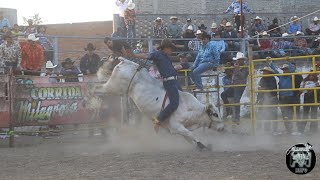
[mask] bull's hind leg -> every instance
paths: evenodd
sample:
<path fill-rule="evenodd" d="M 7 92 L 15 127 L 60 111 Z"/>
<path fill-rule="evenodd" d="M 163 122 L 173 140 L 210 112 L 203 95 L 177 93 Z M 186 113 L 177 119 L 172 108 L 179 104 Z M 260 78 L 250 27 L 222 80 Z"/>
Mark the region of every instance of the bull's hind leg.
<path fill-rule="evenodd" d="M 182 125 L 178 124 L 180 125 L 176 125 L 175 130 L 176 130 L 178 134 L 182 135 L 188 142 L 193 142 L 197 147 L 198 148 L 201 150 L 206 149 L 207 147 L 199 141 L 197 137 L 189 130 Z"/>

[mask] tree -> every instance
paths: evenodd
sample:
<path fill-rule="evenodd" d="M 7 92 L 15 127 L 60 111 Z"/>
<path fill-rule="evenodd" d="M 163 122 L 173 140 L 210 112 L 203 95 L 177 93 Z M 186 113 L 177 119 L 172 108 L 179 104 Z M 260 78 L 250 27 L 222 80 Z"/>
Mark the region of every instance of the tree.
<path fill-rule="evenodd" d="M 27 26 L 28 22 L 28 19 L 32 19 L 33 20 L 33 24 L 35 25 L 39 25 L 43 23 L 43 21 L 39 14 L 35 13 L 37 14 L 35 14 L 32 16 L 30 16 L 30 18 L 23 17 L 23 21 L 25 25 L 26 24 Z"/>

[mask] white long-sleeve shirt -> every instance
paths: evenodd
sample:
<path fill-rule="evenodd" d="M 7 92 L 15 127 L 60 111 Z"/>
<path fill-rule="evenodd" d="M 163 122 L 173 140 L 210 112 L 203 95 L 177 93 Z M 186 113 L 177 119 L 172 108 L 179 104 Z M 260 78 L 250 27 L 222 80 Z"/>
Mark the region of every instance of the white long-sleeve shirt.
<path fill-rule="evenodd" d="M 116 4 L 119 8 L 119 13 L 120 17 L 124 17 L 124 11 L 127 9 L 129 0 L 126 0 L 122 3 L 120 0 L 116 0 Z"/>

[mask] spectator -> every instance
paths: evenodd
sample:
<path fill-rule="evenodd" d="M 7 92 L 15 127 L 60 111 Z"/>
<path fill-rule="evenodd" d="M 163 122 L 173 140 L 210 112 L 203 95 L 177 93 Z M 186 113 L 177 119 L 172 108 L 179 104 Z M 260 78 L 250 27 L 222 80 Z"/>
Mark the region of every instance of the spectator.
<path fill-rule="evenodd" d="M 274 105 L 278 104 L 278 97 L 277 92 L 259 92 L 257 96 L 257 104 L 262 105 Z M 259 108 L 258 116 L 259 114 L 260 118 L 258 119 L 269 120 L 269 121 L 276 120 L 278 119 L 277 112 L 278 108 L 276 107 L 261 107 L 263 108 Z M 276 79 L 273 75 L 268 77 L 262 77 L 259 82 L 258 85 L 259 85 L 258 89 L 261 90 L 276 90 L 277 88 L 277 84 Z M 274 74 L 274 71 L 269 67 L 264 67 L 264 68 L 260 70 L 263 74 L 264 75 Z M 264 122 L 264 127 L 265 131 L 270 131 L 271 129 L 271 124 L 270 122 L 266 122 L 265 124 Z M 278 133 L 277 122 L 273 122 L 273 132 L 276 136 Z"/>
<path fill-rule="evenodd" d="M 294 44 L 295 48 L 294 53 L 295 56 L 308 54 L 312 54 L 312 51 L 309 47 L 308 49 L 308 44 L 306 39 L 304 37 L 300 37 L 305 35 L 303 34 L 305 33 L 298 31 L 296 33 L 296 38 L 294 40 Z"/>
<path fill-rule="evenodd" d="M 287 133 L 290 134 L 292 133 L 292 123 L 288 122 L 289 121 L 293 119 L 293 107 L 287 106 L 282 106 L 281 109 L 283 120 L 287 122 L 284 123 Z M 296 102 L 293 91 L 280 91 L 279 94 L 279 100 L 280 104 L 293 104 Z M 292 89 L 292 77 L 291 75 L 287 75 L 285 76 L 278 76 L 279 80 L 278 85 L 279 85 L 279 89 Z M 293 73 L 293 68 L 291 63 L 287 64 L 283 64 L 282 68 L 280 69 L 285 73 Z M 277 74 L 280 74 L 275 65 L 267 58 L 267 61 L 272 70 Z"/>
<path fill-rule="evenodd" d="M 313 21 L 314 22 L 309 25 L 309 28 L 306 29 L 306 30 L 307 35 L 319 35 L 320 33 L 320 26 L 318 17 L 314 17 Z"/>
<path fill-rule="evenodd" d="M 126 41 L 120 40 L 112 40 L 111 38 L 107 37 L 104 40 L 104 42 L 111 51 L 112 51 L 113 55 L 118 56 L 123 56 L 127 58 L 129 58 L 131 55 L 132 51 L 130 46 Z"/>
<path fill-rule="evenodd" d="M 4 63 L 6 67 L 11 67 L 15 70 L 18 67 L 20 67 L 21 59 L 21 48 L 18 42 L 13 40 L 12 35 L 13 34 L 9 31 L 3 37 L 4 39 L 4 43 L 0 45 L 0 60 Z"/>
<path fill-rule="evenodd" d="M 95 52 L 94 54 L 95 49 L 96 49 L 92 43 L 88 43 L 86 48 L 83 49 L 88 52 L 81 58 L 80 63 L 80 68 L 81 72 L 85 75 L 92 74 L 96 74 L 97 71 L 100 65 L 101 61 L 100 57 Z"/>
<path fill-rule="evenodd" d="M 313 42 L 311 46 L 311 47 L 313 51 L 313 53 L 311 54 L 315 55 L 320 54 L 320 34 Z"/>
<path fill-rule="evenodd" d="M 301 86 L 301 88 L 312 88 L 319 87 L 319 85 L 318 78 L 316 74 L 310 74 L 302 81 Z M 309 119 L 309 115 L 310 115 L 310 119 L 317 119 L 317 111 L 318 107 L 316 106 L 303 106 L 303 119 Z M 314 90 L 304 90 L 301 94 L 301 104 L 302 104 L 308 103 L 306 104 L 318 103 L 314 101 L 314 97 L 315 95 Z M 297 135 L 300 135 L 304 133 L 305 127 L 307 123 L 308 122 L 299 122 L 297 123 L 298 131 Z M 318 122 L 310 122 L 310 132 L 313 133 L 317 133 L 318 131 Z M 318 89 L 318 93 L 319 95 L 319 91 Z"/>
<path fill-rule="evenodd" d="M 226 18 L 223 18 L 220 23 L 219 29 L 220 33 L 224 32 L 226 29 L 226 23 L 229 22 Z"/>
<path fill-rule="evenodd" d="M 236 0 L 232 2 L 230 6 L 229 6 L 225 12 L 225 13 L 229 13 L 227 12 L 233 11 L 234 17 L 234 22 L 236 23 L 236 27 L 238 31 L 240 26 L 244 27 L 244 25 L 245 17 L 243 13 L 242 15 L 242 25 L 241 22 L 241 17 L 240 15 L 241 11 L 240 7 L 241 8 L 240 0 Z M 248 7 L 247 3 L 242 2 L 242 10 L 244 14 L 245 10 L 246 11 L 250 13 L 252 13 L 251 9 Z"/>
<path fill-rule="evenodd" d="M 191 66 L 191 71 L 192 71 L 190 75 L 197 88 L 199 88 L 195 90 L 203 90 L 203 86 L 201 78 L 201 74 L 211 69 L 217 68 L 220 62 L 220 55 L 219 50 L 215 43 L 214 42 L 210 42 L 211 38 L 211 36 L 206 33 L 202 33 L 201 39 L 202 41 L 202 45 L 199 51 L 192 67 Z"/>
<path fill-rule="evenodd" d="M 258 33 L 260 34 L 267 30 L 266 26 L 262 23 L 262 18 L 261 18 L 258 16 L 256 16 L 255 20 L 254 18 L 254 22 L 251 26 L 251 35 L 253 35 L 253 36 L 257 34 Z"/>
<path fill-rule="evenodd" d="M 207 31 L 207 27 L 203 24 L 202 23 L 199 27 L 198 25 L 198 29 L 203 33 L 207 33 L 206 29 Z"/>
<path fill-rule="evenodd" d="M 73 62 L 70 58 L 66 58 L 62 63 L 62 67 L 60 73 L 64 78 L 64 81 L 67 82 L 79 82 L 78 75 L 82 73 L 81 72 L 75 65 L 74 67 L 74 60 Z"/>
<path fill-rule="evenodd" d="M 195 35 L 196 35 L 196 38 L 192 39 L 194 40 L 189 41 L 188 46 L 190 50 L 195 52 L 196 53 L 197 53 L 202 45 L 201 36 L 202 36 L 202 32 L 199 30 L 198 29 Z"/>
<path fill-rule="evenodd" d="M 278 24 L 278 19 L 276 18 L 274 18 L 272 22 L 273 22 L 268 28 L 268 30 L 270 34 L 271 37 L 281 37 L 282 33 L 281 34 L 281 29 Z"/>
<path fill-rule="evenodd" d="M 128 39 L 137 37 L 136 36 L 136 31 L 135 26 L 136 22 L 135 5 L 134 3 L 130 2 L 129 1 L 127 8 L 124 13 L 124 18 L 126 26 L 127 32 L 127 37 Z M 132 46 L 135 40 L 129 40 Z"/>
<path fill-rule="evenodd" d="M 118 6 L 119 10 L 120 23 L 119 25 L 122 29 L 123 35 L 126 35 L 127 33 L 126 22 L 125 24 L 124 13 L 126 9 L 127 9 L 129 0 L 116 0 L 116 5 Z"/>
<path fill-rule="evenodd" d="M 176 16 L 172 16 L 171 18 L 170 16 L 171 23 L 169 23 L 167 30 L 167 37 L 170 38 L 181 38 L 182 33 L 182 29 L 180 27 L 177 23 L 178 19 Z"/>
<path fill-rule="evenodd" d="M 259 40 L 259 44 L 260 50 L 263 52 L 259 52 L 259 54 L 260 58 L 264 58 L 270 55 L 271 52 L 268 50 L 271 50 L 272 46 L 272 41 L 266 38 L 269 38 L 270 35 L 265 31 L 262 34 L 262 38 L 264 38 Z"/>
<path fill-rule="evenodd" d="M 292 23 L 290 23 L 288 30 L 288 34 L 293 35 L 295 35 L 298 31 L 302 32 L 302 28 L 300 23 L 299 22 L 299 18 L 297 16 L 293 16 L 295 17 L 292 17 Z"/>
<path fill-rule="evenodd" d="M 299 74 L 295 74 L 297 75 L 294 75 L 295 88 L 298 89 L 299 89 L 301 84 L 303 80 L 303 76 Z M 299 91 L 293 91 L 295 100 L 295 104 L 300 104 L 300 95 Z M 301 119 L 300 112 L 300 106 L 296 106 L 295 109 L 296 107 L 296 115 L 297 119 Z M 297 67 L 295 62 L 293 62 L 291 63 L 293 70 L 293 72 L 296 72 L 297 70 L 296 66 Z"/>
<path fill-rule="evenodd" d="M 222 82 L 223 86 L 227 86 L 232 85 L 232 83 L 233 69 L 225 69 L 224 71 L 225 75 L 222 79 Z M 233 98 L 234 96 L 234 92 L 232 87 L 224 87 L 224 91 L 222 92 L 221 97 L 223 96 L 225 100 L 225 98 Z M 232 115 L 232 110 L 233 108 L 226 106 L 225 107 L 224 118 L 228 118 L 228 116 Z M 228 101 L 225 103 L 223 104 L 229 103 L 229 101 Z M 227 65 L 226 67 L 229 67 L 230 65 L 229 66 Z"/>
<path fill-rule="evenodd" d="M 111 38 L 115 39 L 120 38 L 121 38 L 125 37 L 123 33 L 123 31 L 121 27 L 118 27 L 115 32 L 112 33 Z"/>
<path fill-rule="evenodd" d="M 54 68 L 58 65 L 52 65 L 54 64 L 50 61 L 47 61 L 46 64 L 46 70 L 45 74 L 41 75 L 43 76 L 47 76 L 49 79 L 49 83 L 56 83 L 58 82 L 57 77 L 57 73 L 54 72 Z"/>
<path fill-rule="evenodd" d="M 218 29 L 218 27 L 216 23 L 214 22 L 213 21 L 211 28 L 211 32 L 210 30 L 209 35 L 212 37 L 210 38 L 215 38 L 215 35 L 218 33 L 220 33 Z"/>
<path fill-rule="evenodd" d="M 222 35 L 223 38 L 237 38 L 237 32 L 234 30 L 233 29 L 230 22 L 227 22 L 226 25 L 226 30 Z M 240 50 L 240 43 L 234 40 L 226 40 L 226 49 L 229 50 Z"/>
<path fill-rule="evenodd" d="M 35 25 L 33 24 L 33 20 L 32 19 L 28 19 L 27 24 L 28 22 L 28 26 L 25 28 L 25 32 L 23 32 L 27 35 L 32 34 L 36 34 L 37 33 L 37 29 Z"/>
<path fill-rule="evenodd" d="M 42 25 L 40 27 L 39 25 L 37 32 L 38 32 L 39 42 L 42 47 L 43 47 L 44 51 L 45 62 L 46 61 L 51 61 L 53 60 L 54 52 L 52 43 L 51 43 L 46 34 L 47 27 Z"/>
<path fill-rule="evenodd" d="M 193 30 L 193 26 L 190 25 L 187 29 L 183 35 L 183 38 L 191 38 L 189 39 L 194 38 L 196 37 L 194 31 Z"/>
<path fill-rule="evenodd" d="M 192 58 L 191 54 L 185 53 L 181 53 L 178 55 L 180 62 L 180 64 L 174 66 L 178 73 L 180 77 L 178 79 L 181 85 L 182 84 L 187 85 L 191 85 L 191 81 L 190 76 L 185 76 L 185 72 L 180 72 L 178 71 L 185 70 L 186 70 L 190 68 L 189 60 Z"/>
<path fill-rule="evenodd" d="M 36 38 L 35 34 L 29 34 L 28 37 L 28 43 L 25 44 L 22 48 L 22 53 L 21 68 L 24 72 L 25 75 L 34 75 L 39 76 L 40 74 L 41 68 L 44 62 L 44 54 L 42 46 L 37 43 L 37 42 L 39 39 L 40 38 Z"/>
<path fill-rule="evenodd" d="M 10 31 L 10 28 L 7 26 L 3 26 L 3 28 L 1 32 L 4 33 L 6 33 Z"/>
<path fill-rule="evenodd" d="M 220 64 L 224 64 L 226 63 L 225 59 L 226 61 L 226 56 L 227 56 L 225 52 L 226 46 L 226 44 L 224 40 L 219 38 L 221 38 L 221 37 L 219 32 L 218 31 L 215 35 L 215 37 L 212 41 L 212 43 L 214 43 L 217 48 L 220 55 Z"/>
<path fill-rule="evenodd" d="M 250 39 L 248 38 L 250 37 L 248 31 L 245 27 L 243 28 L 244 34 L 243 32 L 244 36 L 245 37 L 242 37 L 246 39 Z M 241 36 L 242 36 L 241 26 L 240 25 L 237 36 L 238 38 L 242 38 Z"/>
<path fill-rule="evenodd" d="M 4 14 L 1 10 L 0 13 L 0 30 L 2 30 L 4 26 L 7 26 L 8 28 L 12 28 L 11 27 L 10 23 L 8 19 L 4 17 Z"/>
<path fill-rule="evenodd" d="M 192 20 L 193 19 L 189 18 L 187 19 L 187 23 L 183 25 L 185 26 L 182 27 L 182 32 L 185 33 L 186 33 L 187 30 L 189 26 L 192 26 L 193 33 L 195 33 L 197 30 L 197 26 L 194 24 L 192 24 Z"/>
<path fill-rule="evenodd" d="M 15 37 L 22 36 L 23 35 L 23 31 L 22 33 L 21 30 L 18 24 L 14 24 L 13 28 L 11 32 L 14 38 Z"/>
<path fill-rule="evenodd" d="M 162 19 L 159 17 L 157 17 L 155 21 L 155 26 L 153 28 L 153 34 L 154 38 L 165 38 L 167 33 L 167 31 L 165 27 L 163 26 Z"/>
<path fill-rule="evenodd" d="M 283 35 L 282 33 L 282 38 L 280 39 L 276 39 L 272 41 L 272 48 L 270 49 L 274 50 L 272 52 L 272 56 L 276 58 L 287 56 L 286 55 L 285 49 L 290 49 L 292 45 L 291 44 L 293 43 L 286 41 L 285 42 L 285 37 L 289 36 L 288 35 L 288 33 L 284 33 Z"/>

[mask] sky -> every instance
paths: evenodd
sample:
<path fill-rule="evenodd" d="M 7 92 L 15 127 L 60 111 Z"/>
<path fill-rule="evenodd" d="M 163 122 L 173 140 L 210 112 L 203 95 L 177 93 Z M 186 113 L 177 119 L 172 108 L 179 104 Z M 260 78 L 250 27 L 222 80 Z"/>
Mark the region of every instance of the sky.
<path fill-rule="evenodd" d="M 113 14 L 116 12 L 117 8 L 115 4 L 115 0 L 52 0 L 1 0 L 0 8 L 10 8 L 17 9 L 18 24 L 23 24 L 22 16 L 28 18 L 38 13 L 43 20 L 45 24 L 68 23 L 78 22 L 99 21 L 103 21 L 112 20 Z"/>

